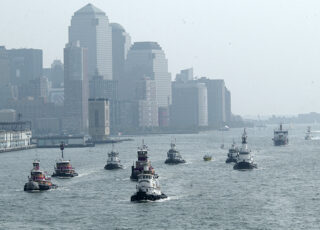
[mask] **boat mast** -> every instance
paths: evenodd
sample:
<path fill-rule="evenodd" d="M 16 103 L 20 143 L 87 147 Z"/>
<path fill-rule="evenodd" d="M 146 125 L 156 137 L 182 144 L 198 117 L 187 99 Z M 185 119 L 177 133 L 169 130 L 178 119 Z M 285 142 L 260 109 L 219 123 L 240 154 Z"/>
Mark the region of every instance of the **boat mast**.
<path fill-rule="evenodd" d="M 61 142 L 60 147 L 60 148 L 62 155 L 62 159 L 64 159 L 64 153 L 63 155 L 64 146 L 64 142 Z"/>

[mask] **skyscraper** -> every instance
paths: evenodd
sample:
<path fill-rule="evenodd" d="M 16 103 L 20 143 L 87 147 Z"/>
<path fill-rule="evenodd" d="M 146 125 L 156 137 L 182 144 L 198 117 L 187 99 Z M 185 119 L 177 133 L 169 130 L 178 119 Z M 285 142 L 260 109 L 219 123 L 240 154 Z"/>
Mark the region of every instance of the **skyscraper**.
<path fill-rule="evenodd" d="M 131 38 L 130 36 L 120 24 L 116 23 L 111 23 L 110 25 L 112 29 L 112 62 L 113 68 L 112 66 L 113 74 L 113 80 L 118 80 L 122 77 L 123 79 L 124 75 L 125 61 L 127 57 L 128 50 L 130 49 L 131 43 Z"/>
<path fill-rule="evenodd" d="M 42 50 L 38 49 L 12 49 L 8 51 L 10 62 L 10 70 L 11 74 L 10 79 L 12 84 L 21 86 L 27 84 L 31 80 L 39 79 L 42 75 L 43 65 L 43 55 Z"/>
<path fill-rule="evenodd" d="M 80 47 L 79 41 L 76 43 L 71 43 L 67 44 L 64 50 L 64 64 L 65 62 L 64 71 L 64 91 L 64 103 L 65 117 L 63 121 L 63 128 L 67 131 L 71 133 L 87 133 L 88 129 L 88 85 L 87 62 L 87 49 Z"/>
<path fill-rule="evenodd" d="M 208 93 L 208 120 L 209 126 L 218 128 L 226 123 L 226 95 L 225 91 L 226 89 L 224 80 L 220 79 L 214 79 L 202 78 L 198 80 L 198 81 L 206 84 Z M 231 103 L 230 101 L 230 105 L 231 107 Z"/>
<path fill-rule="evenodd" d="M 205 83 L 199 83 L 195 81 L 181 82 L 183 81 L 177 81 L 173 83 L 173 92 L 171 110 L 171 126 L 179 128 L 195 128 L 208 126 L 208 110 L 207 89 Z"/>
<path fill-rule="evenodd" d="M 128 54 L 125 67 L 126 83 L 125 85 L 121 84 L 118 88 L 122 88 L 121 94 L 125 95 L 126 99 L 132 98 L 135 89 L 133 89 L 134 82 L 142 79 L 148 76 L 151 80 L 155 80 L 156 88 L 156 101 L 159 107 L 168 107 L 171 103 L 171 75 L 168 71 L 168 61 L 165 56 L 164 52 L 157 42 L 135 42 L 131 47 Z"/>
<path fill-rule="evenodd" d="M 97 71 L 103 78 L 108 80 L 112 80 L 112 31 L 109 22 L 108 18 L 104 12 L 91 4 L 87 4 L 87 5 L 75 12 L 72 18 L 71 22 L 71 26 L 69 28 L 69 43 L 80 41 L 80 46 L 88 49 L 88 74 L 90 79 L 94 76 Z"/>

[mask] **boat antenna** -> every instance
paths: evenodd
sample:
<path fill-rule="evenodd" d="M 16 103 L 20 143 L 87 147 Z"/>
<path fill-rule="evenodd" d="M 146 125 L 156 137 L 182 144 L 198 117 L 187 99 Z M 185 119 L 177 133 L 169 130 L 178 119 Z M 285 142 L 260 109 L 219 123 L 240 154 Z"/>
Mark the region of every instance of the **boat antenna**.
<path fill-rule="evenodd" d="M 64 157 L 63 151 L 65 146 L 63 141 L 62 143 L 61 141 L 60 148 L 62 155 L 62 160 Z"/>

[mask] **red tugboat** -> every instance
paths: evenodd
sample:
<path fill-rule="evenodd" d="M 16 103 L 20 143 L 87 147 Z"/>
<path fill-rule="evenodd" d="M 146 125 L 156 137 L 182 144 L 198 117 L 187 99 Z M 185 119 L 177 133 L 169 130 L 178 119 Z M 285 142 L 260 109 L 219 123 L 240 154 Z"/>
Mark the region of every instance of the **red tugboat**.
<path fill-rule="evenodd" d="M 76 173 L 69 160 L 64 160 L 64 156 L 63 152 L 64 148 L 64 145 L 63 141 L 60 145 L 60 149 L 62 154 L 62 158 L 60 159 L 56 162 L 55 171 L 52 176 L 53 177 L 68 178 L 78 176 L 78 173 Z"/>
<path fill-rule="evenodd" d="M 33 168 L 31 171 L 31 176 L 27 178 L 30 180 L 25 184 L 24 189 L 24 191 L 40 191 L 52 189 L 59 187 L 53 183 L 52 185 L 51 178 L 46 176 L 44 172 L 41 170 L 40 169 L 40 161 L 36 160 L 33 163 Z"/>
<path fill-rule="evenodd" d="M 136 166 L 133 165 L 132 168 L 132 172 L 130 178 L 132 180 L 137 181 L 138 179 L 138 175 L 143 172 L 144 168 L 147 167 L 148 167 L 152 175 L 156 175 L 154 176 L 157 177 L 153 168 L 151 165 L 151 163 L 148 159 L 148 149 L 147 145 L 144 144 L 144 141 L 142 141 L 142 146 L 138 148 L 137 155 L 138 153 L 138 161 L 136 161 Z"/>

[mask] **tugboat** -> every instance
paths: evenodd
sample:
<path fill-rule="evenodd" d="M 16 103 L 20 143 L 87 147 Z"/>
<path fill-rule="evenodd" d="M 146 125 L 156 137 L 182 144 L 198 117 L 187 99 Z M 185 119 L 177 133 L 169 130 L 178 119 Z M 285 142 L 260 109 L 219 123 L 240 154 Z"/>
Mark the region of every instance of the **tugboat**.
<path fill-rule="evenodd" d="M 136 193 L 132 196 L 131 197 L 131 201 L 133 202 L 150 201 L 154 201 L 167 198 L 167 196 L 161 192 L 159 183 L 158 178 L 157 176 L 153 174 L 152 169 L 147 165 L 145 165 L 143 171 L 139 174 L 138 179 L 138 183 L 136 186 Z"/>
<path fill-rule="evenodd" d="M 29 192 L 36 191 L 40 191 L 52 189 L 59 187 L 53 183 L 52 185 L 51 178 L 46 176 L 44 172 L 41 170 L 40 169 L 40 161 L 36 160 L 33 163 L 33 168 L 31 171 L 31 175 L 32 176 L 28 177 L 28 181 L 24 186 L 24 191 L 31 191 Z"/>
<path fill-rule="evenodd" d="M 204 161 L 211 161 L 212 160 L 212 156 L 208 154 L 206 154 L 203 158 Z"/>
<path fill-rule="evenodd" d="M 166 164 L 175 164 L 186 163 L 186 162 L 182 157 L 180 154 L 180 153 L 176 148 L 176 144 L 172 142 L 171 145 L 171 147 L 167 153 L 167 159 L 165 161 Z"/>
<path fill-rule="evenodd" d="M 62 153 L 62 158 L 60 159 L 56 162 L 55 171 L 52 176 L 52 177 L 69 178 L 73 177 L 78 176 L 78 173 L 76 173 L 69 160 L 64 160 L 64 152 L 63 154 L 64 146 L 65 148 L 63 141 L 60 145 L 61 155 Z"/>
<path fill-rule="evenodd" d="M 287 145 L 288 143 L 288 130 L 283 130 L 282 124 L 280 124 L 280 128 L 278 130 L 274 130 L 274 136 L 273 141 L 275 146 Z"/>
<path fill-rule="evenodd" d="M 124 168 L 123 167 L 120 162 L 119 155 L 119 153 L 115 151 L 114 150 L 114 146 L 112 143 L 112 148 L 111 152 L 108 153 L 108 156 L 107 163 L 104 168 L 107 170 L 120 169 Z"/>
<path fill-rule="evenodd" d="M 154 176 L 155 172 L 151 165 L 151 163 L 148 159 L 148 149 L 147 145 L 144 144 L 144 141 L 142 141 L 142 146 L 138 148 L 137 155 L 138 153 L 138 161 L 136 161 L 136 165 L 133 164 L 131 172 L 130 180 L 138 180 L 138 175 L 143 172 L 145 165 L 146 167 L 147 165 Z"/>
<path fill-rule="evenodd" d="M 311 132 L 311 128 L 312 127 L 308 126 L 305 138 L 305 140 L 311 140 L 312 138 Z"/>
<path fill-rule="evenodd" d="M 251 154 L 251 150 L 248 149 L 247 144 L 247 136 L 245 128 L 242 137 L 242 146 L 239 151 L 239 153 L 236 164 L 234 165 L 233 169 L 237 170 L 252 169 L 257 168 L 257 166 L 254 162 Z"/>
<path fill-rule="evenodd" d="M 229 148 L 228 156 L 226 160 L 226 163 L 232 163 L 232 162 L 236 163 L 237 161 L 239 150 L 236 146 L 235 142 L 233 140 L 233 143 L 230 149 Z"/>

